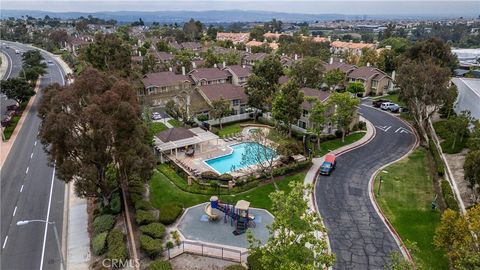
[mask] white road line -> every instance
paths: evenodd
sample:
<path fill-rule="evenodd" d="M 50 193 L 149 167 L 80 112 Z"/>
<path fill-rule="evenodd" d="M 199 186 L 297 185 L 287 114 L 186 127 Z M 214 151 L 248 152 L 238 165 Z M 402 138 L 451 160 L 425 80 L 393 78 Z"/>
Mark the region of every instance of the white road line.
<path fill-rule="evenodd" d="M 26 174 L 28 174 L 29 168 L 28 166 L 25 173 Z"/>
<path fill-rule="evenodd" d="M 5 239 L 3 244 L 2 249 L 4 249 L 8 240 L 8 234 Z"/>
<path fill-rule="evenodd" d="M 15 216 L 17 209 L 17 205 L 14 209 L 13 215 L 11 216 Z"/>
<path fill-rule="evenodd" d="M 52 174 L 50 191 L 48 204 L 46 220 L 45 224 L 44 237 L 42 251 L 40 266 L 40 268 L 38 269 L 42 270 L 43 268 L 44 259 L 46 244 L 48 227 L 49 223 L 49 218 L 51 206 L 52 197 L 53 191 L 53 187 L 55 176 L 55 165 L 54 165 Z"/>
<path fill-rule="evenodd" d="M 22 185 L 20 191 L 20 193 L 23 192 L 24 185 Z"/>
<path fill-rule="evenodd" d="M 391 127 L 392 126 L 389 126 L 383 131 L 387 132 Z"/>
<path fill-rule="evenodd" d="M 35 141 L 34 144 L 35 147 L 37 145 L 37 141 Z"/>
<path fill-rule="evenodd" d="M 30 156 L 30 159 L 32 159 L 33 155 L 33 151 Z"/>

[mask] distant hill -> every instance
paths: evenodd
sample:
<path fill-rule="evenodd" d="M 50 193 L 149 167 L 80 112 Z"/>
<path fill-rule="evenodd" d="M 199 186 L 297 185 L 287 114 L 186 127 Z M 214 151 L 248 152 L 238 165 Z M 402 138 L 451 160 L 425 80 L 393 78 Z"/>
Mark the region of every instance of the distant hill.
<path fill-rule="evenodd" d="M 95 12 L 91 13 L 83 12 L 54 12 L 34 10 L 1 10 L 0 18 L 4 19 L 10 17 L 19 17 L 27 15 L 37 18 L 42 18 L 46 16 L 67 19 L 77 18 L 81 16 L 87 17 L 89 15 L 106 20 L 113 19 L 119 22 L 133 22 L 140 18 L 147 23 L 155 22 L 166 23 L 184 22 L 192 18 L 202 21 L 204 23 L 229 23 L 241 21 L 244 22 L 259 22 L 268 21 L 273 18 L 287 22 L 303 22 L 340 20 L 367 19 L 402 19 L 425 18 L 444 18 L 448 16 L 440 15 L 417 15 L 413 16 L 405 15 L 360 15 L 324 14 L 308 14 L 259 11 L 235 10 L 186 11 L 154 11 L 150 12 L 144 11 L 125 11 L 103 12 Z"/>

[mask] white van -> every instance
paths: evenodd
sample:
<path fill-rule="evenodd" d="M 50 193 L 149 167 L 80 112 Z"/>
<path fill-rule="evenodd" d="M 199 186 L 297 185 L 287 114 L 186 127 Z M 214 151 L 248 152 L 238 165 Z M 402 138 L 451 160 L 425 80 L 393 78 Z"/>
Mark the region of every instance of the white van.
<path fill-rule="evenodd" d="M 397 104 L 390 102 L 385 102 L 381 104 L 380 108 L 383 110 L 388 110 L 395 105 Z"/>

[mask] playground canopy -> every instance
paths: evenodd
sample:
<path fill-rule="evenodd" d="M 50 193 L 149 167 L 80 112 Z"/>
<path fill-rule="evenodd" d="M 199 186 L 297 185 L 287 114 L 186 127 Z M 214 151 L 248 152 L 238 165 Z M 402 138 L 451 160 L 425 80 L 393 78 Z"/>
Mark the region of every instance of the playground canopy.
<path fill-rule="evenodd" d="M 250 202 L 243 200 L 239 200 L 236 204 L 235 208 L 239 210 L 248 210 L 249 208 Z"/>

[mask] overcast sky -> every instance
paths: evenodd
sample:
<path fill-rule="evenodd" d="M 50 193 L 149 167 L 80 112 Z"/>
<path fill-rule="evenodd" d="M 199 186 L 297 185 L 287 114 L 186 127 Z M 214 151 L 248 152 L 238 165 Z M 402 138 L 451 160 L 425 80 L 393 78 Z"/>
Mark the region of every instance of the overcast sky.
<path fill-rule="evenodd" d="M 439 14 L 456 16 L 466 14 L 480 14 L 480 0 L 462 1 L 414 1 L 410 0 L 404 1 L 391 0 L 375 1 L 352 0 L 346 1 L 323 0 L 317 1 L 310 0 L 296 1 L 279 0 L 249 1 L 234 0 L 212 1 L 186 1 L 178 0 L 172 1 L 154 0 L 132 1 L 121 0 L 119 1 L 110 0 L 104 1 L 82 0 L 73 1 L 67 0 L 34 1 L 20 0 L 1 0 L 1 9 L 37 10 L 61 12 L 70 11 L 86 12 L 109 11 L 146 11 L 169 10 L 226 10 L 230 9 L 257 10 L 297 13 L 325 14 L 329 13 L 346 14 L 385 14 Z"/>

